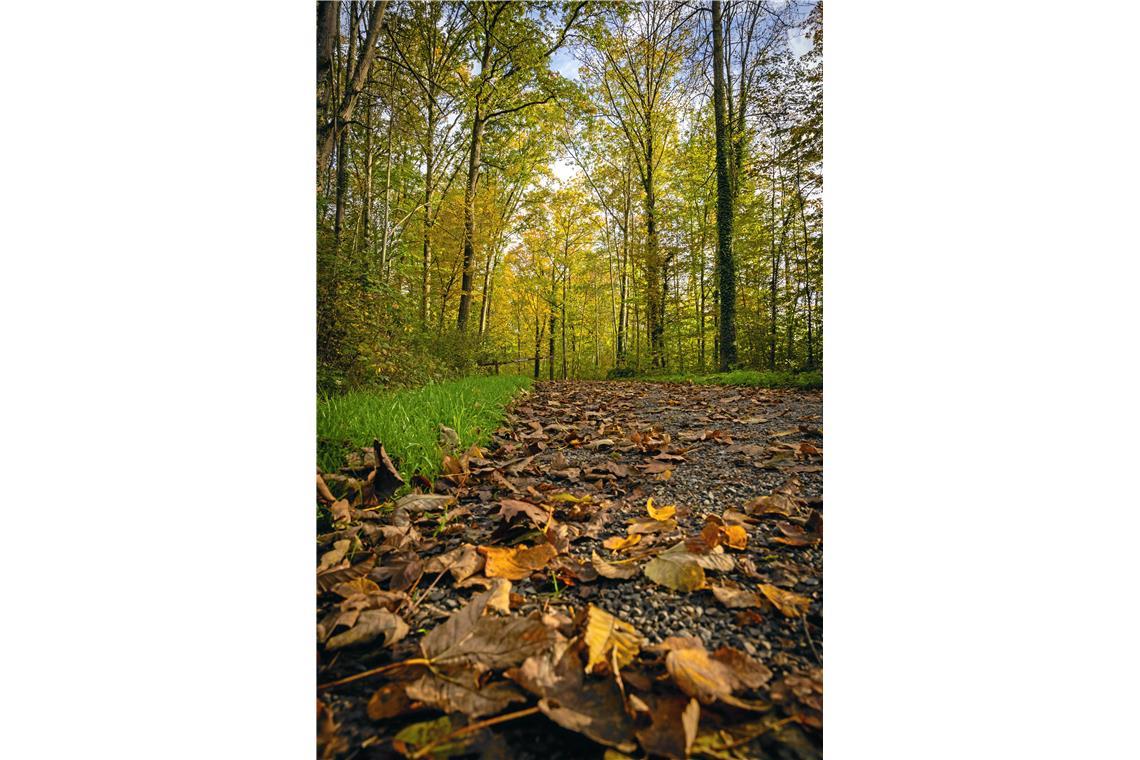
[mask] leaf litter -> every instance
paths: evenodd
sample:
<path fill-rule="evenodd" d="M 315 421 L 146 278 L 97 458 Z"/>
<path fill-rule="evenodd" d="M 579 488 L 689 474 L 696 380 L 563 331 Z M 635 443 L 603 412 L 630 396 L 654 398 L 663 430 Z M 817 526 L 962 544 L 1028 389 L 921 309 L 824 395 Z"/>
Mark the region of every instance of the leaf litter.
<path fill-rule="evenodd" d="M 781 757 L 818 758 L 822 742 L 821 443 L 818 426 L 788 427 L 788 420 L 819 420 L 819 393 L 620 382 L 542 383 L 515 403 L 486 448 L 461 451 L 442 428 L 439 449 L 444 472 L 432 483 L 415 473 L 405 482 L 378 441 L 337 473 L 318 473 L 317 503 L 327 516 L 318 537 L 318 750 L 329 759 L 364 751 L 368 757 L 547 756 L 753 757 L 778 750 Z"/>

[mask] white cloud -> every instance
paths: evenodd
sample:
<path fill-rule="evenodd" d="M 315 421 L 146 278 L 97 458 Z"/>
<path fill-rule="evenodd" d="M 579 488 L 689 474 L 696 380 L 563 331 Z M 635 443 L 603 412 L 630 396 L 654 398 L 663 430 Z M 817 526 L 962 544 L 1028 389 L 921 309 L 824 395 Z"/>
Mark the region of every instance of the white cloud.
<path fill-rule="evenodd" d="M 810 51 L 813 45 L 812 40 L 804 28 L 788 29 L 788 42 L 789 48 L 795 58 L 798 59 Z"/>

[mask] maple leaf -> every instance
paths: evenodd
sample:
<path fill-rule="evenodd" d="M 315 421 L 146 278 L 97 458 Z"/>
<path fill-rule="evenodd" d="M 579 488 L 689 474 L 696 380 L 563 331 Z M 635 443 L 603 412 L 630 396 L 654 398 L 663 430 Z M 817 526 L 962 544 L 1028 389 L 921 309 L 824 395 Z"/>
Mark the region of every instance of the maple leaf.
<path fill-rule="evenodd" d="M 584 637 L 588 650 L 587 672 L 597 672 L 604 665 L 609 664 L 616 671 L 630 663 L 638 653 L 643 637 L 631 624 L 615 617 L 606 611 L 593 605 L 588 605 Z"/>
<path fill-rule="evenodd" d="M 512 617 L 504 618 L 486 617 L 481 614 L 494 598 L 495 589 L 476 595 L 468 604 L 425 635 L 420 644 L 424 657 L 434 666 L 474 666 L 484 669 L 500 669 L 519 664 L 527 657 L 545 649 L 553 639 L 553 633 L 539 619 Z"/>

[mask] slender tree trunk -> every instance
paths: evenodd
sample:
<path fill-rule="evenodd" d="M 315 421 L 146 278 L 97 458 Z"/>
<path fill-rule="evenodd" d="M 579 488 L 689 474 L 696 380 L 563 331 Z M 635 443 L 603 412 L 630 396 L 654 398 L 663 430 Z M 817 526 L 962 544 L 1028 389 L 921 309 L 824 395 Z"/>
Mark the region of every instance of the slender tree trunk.
<path fill-rule="evenodd" d="M 719 271 L 720 307 L 719 337 L 720 341 L 720 371 L 727 372 L 737 364 L 735 316 L 735 267 L 732 249 L 734 218 L 732 183 L 730 175 L 729 154 L 731 149 L 728 132 L 729 127 L 725 110 L 725 82 L 721 0 L 712 0 L 712 20 L 714 84 L 714 110 L 716 139 L 717 207 L 717 259 Z"/>
<path fill-rule="evenodd" d="M 474 248 L 474 205 L 481 162 L 481 148 L 485 119 L 476 106 L 476 111 L 473 119 L 469 157 L 468 178 L 464 198 L 464 228 L 461 290 L 458 313 L 457 326 L 460 332 L 465 332 L 470 308 L 473 263 L 475 255 Z"/>
<path fill-rule="evenodd" d="M 423 230 L 422 253 L 422 269 L 420 315 L 421 322 L 426 324 L 430 294 L 431 234 L 433 224 L 432 205 L 434 186 L 434 149 L 435 115 L 434 110 L 429 103 L 427 121 L 428 135 L 425 147 Z"/>

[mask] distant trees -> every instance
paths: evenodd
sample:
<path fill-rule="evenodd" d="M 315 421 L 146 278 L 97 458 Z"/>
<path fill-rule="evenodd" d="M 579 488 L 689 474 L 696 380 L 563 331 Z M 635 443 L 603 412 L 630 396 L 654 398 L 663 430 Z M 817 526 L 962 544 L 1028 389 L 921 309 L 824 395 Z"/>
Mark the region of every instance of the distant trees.
<path fill-rule="evenodd" d="M 326 392 L 358 385 L 419 382 L 503 359 L 524 359 L 547 378 L 603 374 L 611 368 L 701 370 L 735 367 L 818 368 L 822 354 L 822 5 L 805 1 L 725 0 L 704 3 L 464 2 L 318 3 L 316 16 L 318 381 Z"/>

